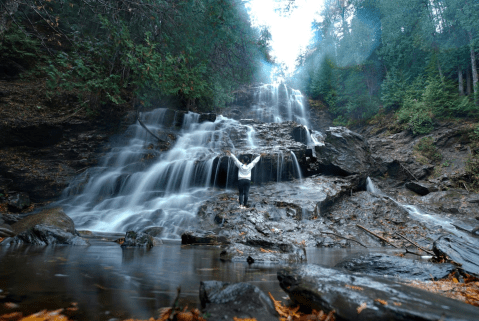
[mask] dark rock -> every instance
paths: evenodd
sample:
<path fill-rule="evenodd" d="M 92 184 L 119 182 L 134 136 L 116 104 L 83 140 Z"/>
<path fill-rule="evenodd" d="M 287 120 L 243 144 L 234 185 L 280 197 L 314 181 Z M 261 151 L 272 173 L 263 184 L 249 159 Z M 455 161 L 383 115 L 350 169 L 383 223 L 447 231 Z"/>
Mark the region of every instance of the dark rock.
<path fill-rule="evenodd" d="M 52 209 L 47 209 L 37 214 L 30 215 L 17 222 L 11 226 L 12 231 L 15 232 L 16 236 L 3 240 L 2 244 L 27 244 L 42 245 L 59 244 L 82 245 L 88 245 L 87 241 L 78 236 L 78 234 L 75 230 L 73 221 L 65 214 L 61 208 L 54 208 Z"/>
<path fill-rule="evenodd" d="M 0 237 L 10 237 L 15 236 L 15 233 L 9 228 L 0 224 Z"/>
<path fill-rule="evenodd" d="M 165 230 L 165 228 L 163 227 L 150 227 L 145 229 L 141 232 L 147 234 L 154 237 L 160 237 Z"/>
<path fill-rule="evenodd" d="M 62 139 L 63 133 L 63 128 L 59 125 L 44 122 L 42 123 L 20 123 L 16 126 L 9 126 L 0 124 L 0 146 L 18 146 L 41 147 L 50 146 L 56 144 Z"/>
<path fill-rule="evenodd" d="M 229 244 L 227 237 L 223 236 L 219 236 L 211 232 L 203 231 L 187 231 L 181 235 L 182 244 Z"/>
<path fill-rule="evenodd" d="M 392 280 L 378 277 L 353 274 L 342 270 L 325 268 L 315 265 L 309 264 L 294 268 L 289 268 L 278 271 L 278 277 L 281 288 L 288 294 L 295 304 L 299 304 L 306 309 L 322 310 L 327 313 L 334 309 L 336 320 L 452 320 L 475 320 L 479 312 L 478 308 L 468 304 L 394 282 Z M 359 310 L 361 306 L 365 307 Z"/>
<path fill-rule="evenodd" d="M 121 247 L 145 247 L 150 248 L 161 244 L 159 241 L 152 236 L 144 233 L 141 233 L 133 231 L 127 231 L 125 236 L 125 240 Z"/>
<path fill-rule="evenodd" d="M 410 181 L 405 184 L 406 188 L 418 194 L 423 196 L 428 194 L 432 192 L 437 192 L 438 188 L 434 185 L 428 184 L 421 182 Z"/>
<path fill-rule="evenodd" d="M 7 203 L 10 211 L 15 212 L 19 212 L 24 209 L 30 206 L 30 199 L 28 194 L 20 192 L 21 193 L 17 193 L 11 194 L 9 195 Z"/>
<path fill-rule="evenodd" d="M 433 243 L 433 250 L 436 255 L 444 257 L 445 256 L 457 263 L 461 264 L 461 269 L 467 273 L 479 276 L 479 240 L 471 239 L 468 241 L 453 235 L 443 235 Z"/>
<path fill-rule="evenodd" d="M 377 253 L 371 253 L 369 254 L 361 254 L 338 263 L 335 267 L 345 269 L 349 271 L 371 275 L 382 276 L 388 276 L 397 277 L 401 279 L 418 280 L 425 281 L 433 279 L 441 279 L 445 278 L 458 267 L 448 263 L 433 263 L 422 260 L 415 260 Z"/>
<path fill-rule="evenodd" d="M 5 239 L 3 243 L 12 245 L 15 244 L 22 244 L 45 245 L 60 244 L 77 245 L 84 246 L 89 245 L 88 241 L 78 236 L 68 232 L 60 228 L 41 224 L 37 224 L 30 229 L 22 232 L 18 234 L 14 237 Z"/>
<path fill-rule="evenodd" d="M 18 214 L 3 214 L 1 217 L 5 223 L 10 225 L 14 224 L 24 218 L 25 217 Z"/>
<path fill-rule="evenodd" d="M 295 141 L 302 143 L 307 145 L 310 140 L 310 132 L 303 126 L 298 126 L 294 127 L 292 132 L 291 135 Z"/>
<path fill-rule="evenodd" d="M 199 123 L 206 122 L 206 121 L 211 122 L 215 122 L 216 118 L 216 114 L 214 113 L 201 113 L 199 117 Z"/>
<path fill-rule="evenodd" d="M 373 162 L 367 141 L 362 136 L 343 127 L 331 127 L 326 131 L 325 146 L 315 146 L 315 150 L 318 163 L 323 167 L 323 171 L 342 176 L 357 174 L 366 175 L 371 171 L 371 166 Z"/>
<path fill-rule="evenodd" d="M 278 320 L 278 315 L 271 300 L 256 286 L 246 283 L 236 283 L 232 284 L 218 281 L 202 281 L 200 285 L 199 295 L 202 308 L 204 313 L 208 315 L 208 320 L 231 320 L 234 318 L 248 319 L 265 320 Z"/>
<path fill-rule="evenodd" d="M 293 246 L 290 252 L 283 252 L 280 250 L 272 250 L 240 244 L 236 244 L 226 247 L 220 254 L 220 259 L 224 261 L 243 262 L 248 262 L 252 260 L 257 263 L 289 263 L 306 262 L 306 254 L 304 249 L 294 246 Z"/>

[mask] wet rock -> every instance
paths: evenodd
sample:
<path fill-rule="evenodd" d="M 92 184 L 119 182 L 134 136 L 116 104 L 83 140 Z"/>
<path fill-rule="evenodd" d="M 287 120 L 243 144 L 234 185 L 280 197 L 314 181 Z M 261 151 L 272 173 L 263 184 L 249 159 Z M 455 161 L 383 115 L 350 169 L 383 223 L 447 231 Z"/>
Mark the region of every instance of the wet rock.
<path fill-rule="evenodd" d="M 423 196 L 428 194 L 432 192 L 436 192 L 439 190 L 436 186 L 422 182 L 410 181 L 405 184 L 406 188 L 418 194 Z"/>
<path fill-rule="evenodd" d="M 215 122 L 216 118 L 216 114 L 214 113 L 201 113 L 199 117 L 199 123 L 206 122 L 206 121 L 211 122 Z"/>
<path fill-rule="evenodd" d="M 252 260 L 256 263 L 297 263 L 306 261 L 306 254 L 304 249 L 291 245 L 291 250 L 286 252 L 279 250 L 273 250 L 239 244 L 235 244 L 227 247 L 220 254 L 220 259 L 224 261 L 243 262 L 247 262 Z"/>
<path fill-rule="evenodd" d="M 187 231 L 181 235 L 182 244 L 228 244 L 229 242 L 226 236 L 219 236 L 209 231 Z"/>
<path fill-rule="evenodd" d="M 262 320 L 269 321 L 278 320 L 278 315 L 270 298 L 257 287 L 247 283 L 236 283 L 232 284 L 218 281 L 204 281 L 200 283 L 199 295 L 202 308 L 204 313 L 208 315 L 208 320 L 233 320 L 233 318 Z"/>
<path fill-rule="evenodd" d="M 19 214 L 3 214 L 1 217 L 2 219 L 5 223 L 10 225 L 14 224 L 24 218 L 25 217 Z"/>
<path fill-rule="evenodd" d="M 5 226 L 0 222 L 0 237 L 11 237 L 15 235 L 15 234 L 9 227 Z"/>
<path fill-rule="evenodd" d="M 163 227 L 150 227 L 148 228 L 147 228 L 142 231 L 141 232 L 149 235 L 155 237 L 160 237 L 163 233 L 165 230 L 165 228 Z"/>
<path fill-rule="evenodd" d="M 443 235 L 433 243 L 433 250 L 436 255 L 441 256 L 445 256 L 458 263 L 461 264 L 461 269 L 467 273 L 479 276 L 479 240 L 471 239 L 468 241 L 453 235 Z"/>
<path fill-rule="evenodd" d="M 301 143 L 306 144 L 311 140 L 310 135 L 311 135 L 309 131 L 303 126 L 298 126 L 294 127 L 292 132 L 291 134 L 294 140 Z"/>
<path fill-rule="evenodd" d="M 427 209 L 432 212 L 439 212 L 455 214 L 465 214 L 470 217 L 474 216 L 479 214 L 479 207 L 474 203 L 469 202 L 468 200 L 470 196 L 465 190 L 451 188 L 445 191 L 432 192 L 420 198 L 417 202 Z"/>
<path fill-rule="evenodd" d="M 373 161 L 370 155 L 370 150 L 367 142 L 362 136 L 343 127 L 331 127 L 326 131 L 325 146 L 315 146 L 315 150 L 318 163 L 323 167 L 323 171 L 342 176 L 357 174 L 366 175 L 370 172 Z"/>
<path fill-rule="evenodd" d="M 81 245 L 88 245 L 87 241 L 78 236 L 78 234 L 75 230 L 73 221 L 65 214 L 61 208 L 55 208 L 51 209 L 47 209 L 37 214 L 29 215 L 11 226 L 12 231 L 16 234 L 15 236 L 4 240 L 3 244 L 24 244 L 45 245 L 58 244 Z"/>
<path fill-rule="evenodd" d="M 155 246 L 160 245 L 162 242 L 150 235 L 133 231 L 127 231 L 125 235 L 125 239 L 121 247 L 145 247 L 149 248 Z"/>
<path fill-rule="evenodd" d="M 377 253 L 371 253 L 369 254 L 361 254 L 347 259 L 337 264 L 335 268 L 342 268 L 354 272 L 378 276 L 387 276 L 396 277 L 402 279 L 427 281 L 433 279 L 441 279 L 445 278 L 452 272 L 458 268 L 455 265 L 447 263 L 433 263 L 422 260 L 415 260 Z"/>
<path fill-rule="evenodd" d="M 452 320 L 475 320 L 479 312 L 478 308 L 462 302 L 396 283 L 391 280 L 383 278 L 349 273 L 343 270 L 324 268 L 317 265 L 308 264 L 295 268 L 289 268 L 278 271 L 278 277 L 281 288 L 288 294 L 295 304 L 300 304 L 303 308 L 321 310 L 328 312 L 334 309 L 336 320 Z"/>
<path fill-rule="evenodd" d="M 30 206 L 30 199 L 28 194 L 20 192 L 21 193 L 16 193 L 10 194 L 8 198 L 7 203 L 8 206 L 10 211 L 15 212 L 19 212 L 24 209 Z"/>

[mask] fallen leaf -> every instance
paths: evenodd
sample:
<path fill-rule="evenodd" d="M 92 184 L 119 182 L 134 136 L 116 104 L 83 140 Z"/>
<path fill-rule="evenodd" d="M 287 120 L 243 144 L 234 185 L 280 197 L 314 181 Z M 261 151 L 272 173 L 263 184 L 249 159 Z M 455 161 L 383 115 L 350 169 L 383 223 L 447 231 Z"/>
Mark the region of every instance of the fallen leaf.
<path fill-rule="evenodd" d="M 363 310 L 367 308 L 367 306 L 366 302 L 363 302 L 357 309 L 357 313 L 360 314 Z"/>

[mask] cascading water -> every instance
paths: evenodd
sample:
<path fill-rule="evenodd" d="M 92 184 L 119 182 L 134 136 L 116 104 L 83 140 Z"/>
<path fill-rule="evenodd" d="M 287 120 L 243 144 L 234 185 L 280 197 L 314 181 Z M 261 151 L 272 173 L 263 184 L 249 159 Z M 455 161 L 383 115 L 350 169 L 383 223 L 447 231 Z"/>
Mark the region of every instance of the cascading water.
<path fill-rule="evenodd" d="M 367 191 L 373 194 L 380 195 L 388 198 L 407 211 L 409 215 L 413 216 L 420 221 L 437 226 L 441 226 L 446 230 L 451 233 L 466 239 L 471 239 L 469 235 L 457 229 L 453 224 L 454 223 L 451 219 L 441 216 L 437 214 L 430 214 L 423 211 L 416 206 L 408 204 L 401 203 L 382 192 L 379 188 L 377 188 L 368 176 L 366 187 Z"/>
<path fill-rule="evenodd" d="M 74 221 L 77 228 L 106 232 L 120 232 L 130 230 L 141 231 L 153 226 L 163 228 L 161 238 L 178 238 L 182 230 L 195 225 L 197 210 L 202 201 L 215 193 L 213 187 L 235 188 L 236 168 L 231 158 L 225 156 L 224 152 L 229 149 L 233 152 L 237 149 L 250 155 L 259 154 L 265 143 L 256 137 L 255 120 L 244 123 L 218 115 L 215 122 L 199 123 L 200 115 L 193 113 L 184 114 L 165 109 L 157 109 L 142 115 L 142 122 L 151 132 L 158 133 L 164 138 L 173 133 L 177 138 L 172 148 L 162 153 L 155 148 L 157 141 L 138 124 L 131 125 L 124 136 L 129 138 L 124 146 L 114 147 L 102 160 L 99 166 L 88 170 L 75 179 L 64 192 L 62 200 L 55 204 L 63 207 L 65 211 Z M 290 94 L 285 85 L 265 85 L 260 89 L 258 99 L 261 103 L 263 114 L 257 114 L 259 121 L 276 122 L 287 120 L 295 120 L 306 126 L 306 114 L 301 93 L 293 90 Z M 278 150 L 266 160 L 258 164 L 253 173 L 258 183 L 274 180 L 279 182 L 302 177 L 300 167 L 295 154 L 279 146 Z"/>
<path fill-rule="evenodd" d="M 190 113 L 185 115 L 180 135 L 174 147 L 161 155 L 149 148 L 155 143 L 145 130 L 136 124 L 129 127 L 126 135 L 132 137 L 125 146 L 114 148 L 105 158 L 100 166 L 86 172 L 64 192 L 65 198 L 61 203 L 67 213 L 74 221 L 78 228 L 99 231 L 114 231 L 139 230 L 152 226 L 165 227 L 164 237 L 175 237 L 178 226 L 186 227 L 193 224 L 198 202 L 204 199 L 205 188 L 211 185 L 213 175 L 215 159 L 222 153 L 221 149 L 230 146 L 234 148 L 227 134 L 229 126 L 238 125 L 236 121 L 219 116 L 215 122 L 198 123 L 198 114 Z M 163 130 L 165 109 L 158 109 L 144 115 L 144 123 L 152 130 Z M 154 158 L 153 162 L 147 158 Z"/>
<path fill-rule="evenodd" d="M 278 123 L 285 121 L 296 121 L 296 122 L 307 126 L 309 122 L 308 123 L 307 113 L 304 102 L 304 98 L 302 94 L 299 90 L 290 89 L 284 84 L 267 84 L 260 87 L 255 97 L 255 103 L 253 107 L 253 116 L 258 120 L 262 122 Z"/>

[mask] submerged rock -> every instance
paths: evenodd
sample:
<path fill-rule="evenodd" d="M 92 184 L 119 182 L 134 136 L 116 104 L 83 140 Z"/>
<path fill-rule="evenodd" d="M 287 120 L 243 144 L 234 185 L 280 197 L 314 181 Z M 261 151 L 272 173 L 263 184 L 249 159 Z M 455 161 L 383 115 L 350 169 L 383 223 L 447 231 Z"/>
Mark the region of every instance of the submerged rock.
<path fill-rule="evenodd" d="M 434 242 L 433 247 L 434 253 L 439 256 L 445 256 L 458 263 L 461 264 L 461 269 L 467 273 L 479 276 L 479 240 L 472 243 L 453 235 L 446 235 L 442 236 Z"/>
<path fill-rule="evenodd" d="M 90 245 L 86 240 L 82 239 L 76 231 L 72 219 L 65 214 L 61 208 L 53 208 L 44 210 L 38 214 L 30 215 L 19 221 L 11 226 L 11 227 L 16 236 L 5 239 L 1 244 L 22 244 L 45 245 L 58 244 L 81 245 Z"/>
<path fill-rule="evenodd" d="M 457 269 L 455 265 L 447 263 L 433 263 L 423 260 L 415 260 L 377 253 L 371 253 L 354 256 L 339 263 L 334 267 L 345 269 L 349 271 L 371 275 L 396 277 L 402 279 L 426 281 L 433 279 L 441 279 L 446 278 L 449 274 Z"/>
<path fill-rule="evenodd" d="M 288 294 L 295 304 L 299 304 L 304 308 L 320 310 L 327 312 L 334 310 L 336 320 L 452 320 L 476 320 L 479 313 L 479 308 L 465 303 L 394 282 L 388 279 L 372 276 L 367 276 L 355 274 L 336 269 L 323 268 L 317 265 L 308 264 L 295 268 L 289 268 L 278 271 L 278 277 L 281 288 Z"/>
<path fill-rule="evenodd" d="M 256 263 L 291 263 L 306 262 L 306 253 L 303 249 L 293 245 L 286 246 L 287 250 L 283 251 L 280 249 L 271 249 L 260 247 L 250 246 L 242 244 L 235 244 L 229 246 L 220 253 L 220 260 L 226 261 Z"/>
<path fill-rule="evenodd" d="M 233 320 L 233 318 L 263 320 L 267 321 L 278 320 L 278 315 L 271 300 L 256 286 L 246 283 L 236 283 L 232 284 L 218 281 L 204 281 L 200 283 L 200 293 L 199 295 L 203 312 L 208 315 L 208 320 Z"/>
<path fill-rule="evenodd" d="M 148 248 L 162 244 L 162 241 L 153 237 L 153 236 L 143 233 L 132 231 L 127 231 L 125 237 L 125 239 L 121 247 L 146 247 Z"/>

